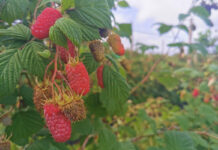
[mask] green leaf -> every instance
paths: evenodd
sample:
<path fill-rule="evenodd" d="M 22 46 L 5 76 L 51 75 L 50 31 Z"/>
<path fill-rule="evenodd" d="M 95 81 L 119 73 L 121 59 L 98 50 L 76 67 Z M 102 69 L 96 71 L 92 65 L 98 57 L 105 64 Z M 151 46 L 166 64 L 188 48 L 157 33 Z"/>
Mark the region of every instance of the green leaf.
<path fill-rule="evenodd" d="M 124 142 L 120 143 L 119 150 L 136 150 L 133 144 L 134 143 L 132 143 L 128 141 L 129 142 Z"/>
<path fill-rule="evenodd" d="M 179 21 L 183 21 L 184 20 L 191 15 L 189 14 L 180 14 L 179 17 Z"/>
<path fill-rule="evenodd" d="M 158 30 L 161 35 L 166 33 L 170 31 L 173 27 L 172 25 L 168 25 L 161 23 L 159 23 L 160 27 L 159 26 Z"/>
<path fill-rule="evenodd" d="M 189 33 L 189 31 L 188 27 L 182 24 L 178 25 L 176 27 L 186 32 L 187 33 Z"/>
<path fill-rule="evenodd" d="M 144 121 L 145 120 L 149 123 L 153 131 L 156 133 L 157 128 L 156 125 L 155 121 L 147 115 L 146 111 L 144 109 L 140 109 L 139 111 L 138 109 L 138 117 L 142 120 Z"/>
<path fill-rule="evenodd" d="M 68 150 L 68 149 L 65 145 L 67 144 L 62 143 L 58 143 L 54 142 L 54 140 L 50 138 L 46 138 L 38 140 L 37 140 L 30 144 L 26 149 L 27 150 Z"/>
<path fill-rule="evenodd" d="M 75 10 L 73 10 L 69 12 L 72 18 L 76 18 L 80 20 L 86 24 L 94 27 L 101 28 L 111 28 L 111 22 L 110 13 L 111 13 L 109 9 L 108 4 L 106 0 L 100 0 L 102 1 L 96 0 L 88 0 L 90 1 L 84 0 L 75 0 Z"/>
<path fill-rule="evenodd" d="M 50 50 L 45 50 L 42 52 L 38 52 L 38 54 L 42 57 L 47 59 L 50 58 L 51 54 Z"/>
<path fill-rule="evenodd" d="M 33 89 L 25 85 L 21 87 L 20 90 L 20 96 L 22 96 L 25 104 L 30 106 L 34 107 L 33 98 Z"/>
<path fill-rule="evenodd" d="M 189 12 L 193 13 L 198 16 L 202 18 L 207 18 L 211 15 L 209 13 L 204 7 L 200 6 L 196 6 L 192 8 L 191 8 Z"/>
<path fill-rule="evenodd" d="M 199 113 L 202 119 L 204 118 L 205 123 L 208 123 L 212 125 L 213 123 L 218 121 L 217 113 L 216 112 L 212 107 L 205 104 L 200 105 L 202 106 L 198 106 Z"/>
<path fill-rule="evenodd" d="M 120 112 L 124 110 L 124 108 L 123 107 L 126 102 L 129 95 L 129 90 L 130 90 L 129 86 L 125 80 L 120 74 L 116 72 L 108 66 L 105 66 L 103 72 L 103 79 L 105 88 L 102 91 L 100 95 L 100 99 L 104 107 L 107 109 L 108 113 L 112 115 L 118 112 Z"/>
<path fill-rule="evenodd" d="M 61 46 L 67 48 L 67 39 L 66 37 L 57 26 L 53 26 L 50 28 L 49 35 L 50 40 L 56 44 Z"/>
<path fill-rule="evenodd" d="M 75 6 L 75 2 L 74 1 L 76 0 L 62 0 L 61 3 L 62 8 L 62 12 L 63 12 L 68 9 Z"/>
<path fill-rule="evenodd" d="M 204 148 L 208 148 L 209 145 L 207 141 L 205 140 L 199 135 L 195 133 L 190 133 L 190 135 L 192 138 L 196 146 L 200 145 L 201 146 L 206 147 Z"/>
<path fill-rule="evenodd" d="M 128 5 L 127 1 L 123 0 L 121 1 L 119 1 L 118 4 L 120 7 L 125 7 L 123 8 L 129 7 L 129 3 Z"/>
<path fill-rule="evenodd" d="M 45 48 L 43 45 L 37 42 L 30 42 L 23 48 L 22 53 L 22 59 L 24 68 L 30 73 L 30 74 L 35 75 L 41 78 L 43 77 L 46 65 L 45 66 L 44 59 L 37 53 L 40 52 L 41 52 L 46 49 Z"/>
<path fill-rule="evenodd" d="M 82 33 L 79 26 L 76 22 L 71 19 L 67 18 L 61 18 L 57 20 L 55 24 L 55 26 L 57 26 L 64 34 L 64 35 L 68 37 L 68 39 L 70 39 L 75 45 L 79 46 L 81 42 L 82 38 Z"/>
<path fill-rule="evenodd" d="M 188 45 L 188 44 L 183 42 L 180 42 L 176 43 L 171 43 L 167 45 L 170 47 L 180 47 L 178 48 L 183 47 Z"/>
<path fill-rule="evenodd" d="M 169 150 L 196 150 L 194 146 L 194 144 L 191 137 L 187 133 L 183 132 L 173 131 L 168 131 L 164 133 L 164 138 L 166 145 L 166 149 Z"/>
<path fill-rule="evenodd" d="M 213 24 L 209 18 L 210 14 L 204 7 L 200 6 L 196 6 L 196 7 L 191 8 L 189 12 L 190 12 L 196 15 L 202 19 L 207 25 L 212 26 L 213 26 Z"/>
<path fill-rule="evenodd" d="M 50 144 L 48 140 L 47 139 L 43 139 L 41 140 L 37 140 L 35 141 L 26 148 L 26 150 L 48 150 L 50 146 L 49 144 Z"/>
<path fill-rule="evenodd" d="M 191 78 L 190 77 L 192 78 L 201 77 L 204 75 L 200 72 L 199 72 L 196 70 L 192 68 L 182 68 L 175 70 L 173 74 L 178 77 L 184 78 L 185 77 Z"/>
<path fill-rule="evenodd" d="M 97 69 L 99 65 L 98 62 L 96 62 L 91 53 L 82 53 L 82 56 L 81 54 L 80 58 L 83 62 L 83 63 L 85 66 L 89 74 L 93 73 Z"/>
<path fill-rule="evenodd" d="M 88 113 L 89 113 L 96 116 L 97 117 L 105 117 L 106 115 L 106 109 L 102 107 L 102 105 L 100 101 L 100 97 L 99 94 L 91 94 L 93 95 L 89 95 L 85 100 L 86 107 L 88 111 Z"/>
<path fill-rule="evenodd" d="M 99 149 L 102 150 L 117 150 L 118 146 L 119 148 L 119 143 L 117 142 L 116 137 L 109 129 L 104 128 L 99 134 Z"/>
<path fill-rule="evenodd" d="M 8 50 L 3 53 L 0 54 L 0 95 L 3 95 L 11 93 L 14 91 L 22 70 L 22 67 L 20 62 L 21 58 L 19 50 L 13 49 L 9 50 Z"/>
<path fill-rule="evenodd" d="M 200 91 L 204 92 L 208 92 L 209 94 L 210 90 L 210 89 L 207 82 L 205 81 L 204 81 L 200 84 L 199 89 Z"/>
<path fill-rule="evenodd" d="M 7 1 L 0 15 L 1 19 L 7 22 L 11 23 L 15 20 L 18 19 L 22 19 L 24 17 L 29 4 L 29 1 L 27 0 L 7 0 Z"/>
<path fill-rule="evenodd" d="M 15 114 L 12 118 L 12 125 L 11 125 L 6 128 L 6 132 L 8 136 L 12 135 L 12 138 L 11 136 L 10 140 L 19 145 L 20 145 L 22 141 L 26 140 L 35 133 L 42 129 L 44 124 L 42 119 L 39 114 L 36 111 L 30 110 L 26 111 L 21 111 Z"/>
<path fill-rule="evenodd" d="M 208 52 L 206 48 L 203 44 L 199 43 L 193 43 L 192 45 L 191 43 L 189 47 L 193 50 L 198 50 L 199 51 L 204 55 L 208 54 Z"/>
<path fill-rule="evenodd" d="M 122 37 L 126 37 L 130 39 L 130 38 L 132 35 L 132 25 L 130 24 L 118 24 L 119 28 L 120 29 L 116 32 Z"/>
<path fill-rule="evenodd" d="M 5 96 L 1 97 L 0 100 L 0 104 L 8 105 L 12 105 L 16 104 L 17 99 L 17 95 L 13 94 L 14 95 Z"/>
<path fill-rule="evenodd" d="M 18 24 L 14 26 L 9 27 L 11 28 L 5 29 L 0 29 L 0 36 L 7 36 L 13 38 L 11 39 L 23 40 L 27 41 L 30 40 L 31 34 L 30 29 L 24 25 L 22 24 Z"/>
<path fill-rule="evenodd" d="M 91 41 L 99 39 L 101 39 L 101 37 L 99 33 L 99 29 L 88 25 L 82 22 L 78 19 L 76 20 L 75 20 L 78 24 L 80 27 L 80 29 L 82 33 L 82 40 L 85 41 Z"/>
<path fill-rule="evenodd" d="M 170 90 L 174 89 L 178 87 L 180 83 L 178 78 L 172 76 L 171 72 L 160 72 L 155 74 L 154 72 L 156 78 L 158 81 L 159 82 L 165 86 L 168 90 Z"/>
<path fill-rule="evenodd" d="M 115 5 L 115 0 L 106 0 L 108 3 L 109 8 L 112 9 Z"/>

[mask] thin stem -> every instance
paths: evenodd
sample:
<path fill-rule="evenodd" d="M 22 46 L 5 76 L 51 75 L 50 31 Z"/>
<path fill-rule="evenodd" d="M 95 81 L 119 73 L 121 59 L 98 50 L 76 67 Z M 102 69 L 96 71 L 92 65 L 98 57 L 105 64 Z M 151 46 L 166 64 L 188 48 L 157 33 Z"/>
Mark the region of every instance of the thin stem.
<path fill-rule="evenodd" d="M 44 82 L 47 76 L 47 72 L 49 68 L 54 62 L 54 60 L 52 60 L 46 67 L 46 68 L 44 76 Z"/>
<path fill-rule="evenodd" d="M 94 137 L 94 135 L 92 134 L 88 136 L 87 136 L 84 142 L 83 142 L 81 150 L 85 150 L 86 146 L 90 139 Z"/>
<path fill-rule="evenodd" d="M 36 3 L 36 7 L 34 11 L 34 21 L 36 18 L 36 14 L 39 7 L 39 3 L 40 4 L 42 0 L 38 0 L 37 5 Z"/>
<path fill-rule="evenodd" d="M 164 57 L 159 58 L 155 63 L 155 65 L 154 63 L 147 75 L 133 88 L 130 93 L 132 94 L 143 84 L 148 81 L 149 78 L 152 73 L 156 68 L 163 58 L 165 58 L 166 55 L 164 55 Z"/>

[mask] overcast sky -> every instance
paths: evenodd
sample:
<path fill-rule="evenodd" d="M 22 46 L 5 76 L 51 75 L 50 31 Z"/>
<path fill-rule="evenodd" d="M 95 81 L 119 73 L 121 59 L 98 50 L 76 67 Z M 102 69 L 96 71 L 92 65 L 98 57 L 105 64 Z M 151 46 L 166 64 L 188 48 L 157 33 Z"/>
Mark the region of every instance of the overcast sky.
<path fill-rule="evenodd" d="M 140 42 L 147 44 L 154 44 L 159 46 L 164 45 L 172 41 L 173 33 L 170 33 L 162 36 L 161 37 L 157 31 L 157 26 L 153 24 L 160 22 L 174 25 L 178 24 L 178 15 L 181 13 L 187 13 L 190 8 L 192 4 L 192 0 L 127 0 L 131 7 L 129 8 L 120 8 L 114 11 L 116 19 L 118 23 L 133 23 L 133 31 L 134 43 Z M 203 21 L 196 17 L 194 17 L 194 21 L 196 25 L 198 30 L 196 32 L 194 36 L 196 36 L 199 31 L 204 31 L 208 28 Z M 218 30 L 218 11 L 212 11 L 212 15 L 211 18 L 214 23 L 214 30 Z M 177 42 L 182 41 L 188 41 L 188 37 L 186 33 L 181 32 Z M 124 38 L 123 40 L 127 49 L 129 46 L 128 41 Z M 185 24 L 188 25 L 189 23 L 189 19 Z M 161 46 L 164 47 L 166 46 Z"/>

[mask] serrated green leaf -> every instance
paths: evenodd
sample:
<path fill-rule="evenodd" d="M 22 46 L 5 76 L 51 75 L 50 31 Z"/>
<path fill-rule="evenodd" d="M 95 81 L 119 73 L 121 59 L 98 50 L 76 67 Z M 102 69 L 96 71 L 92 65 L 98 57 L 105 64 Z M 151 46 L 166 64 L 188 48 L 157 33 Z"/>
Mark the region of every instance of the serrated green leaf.
<path fill-rule="evenodd" d="M 75 6 L 75 0 L 62 0 L 61 3 L 62 8 L 62 12 L 66 10 Z"/>
<path fill-rule="evenodd" d="M 85 41 L 91 41 L 99 39 L 101 39 L 101 37 L 99 33 L 99 29 L 95 27 L 91 26 L 88 25 L 84 23 L 80 20 L 76 18 L 73 19 L 78 23 L 78 24 L 80 27 L 80 29 L 82 33 L 82 40 Z"/>
<path fill-rule="evenodd" d="M 42 52 L 45 48 L 44 47 L 41 43 L 35 42 L 30 42 L 23 48 L 22 53 L 22 62 L 23 66 L 30 74 L 35 75 L 41 78 L 43 77 L 45 68 L 46 66 L 44 62 L 44 60 L 38 53 L 38 52 Z"/>
<path fill-rule="evenodd" d="M 80 58 L 83 62 L 83 63 L 85 66 L 89 74 L 93 73 L 97 69 L 99 65 L 98 62 L 96 62 L 91 53 L 82 53 L 82 56 L 81 54 Z"/>
<path fill-rule="evenodd" d="M 57 26 L 53 26 L 50 28 L 49 35 L 50 40 L 56 44 L 61 46 L 67 48 L 67 39 L 66 37 Z"/>
<path fill-rule="evenodd" d="M 123 8 L 129 7 L 129 3 L 128 5 L 127 1 L 123 0 L 121 1 L 119 1 L 118 4 L 120 7 L 125 7 Z"/>
<path fill-rule="evenodd" d="M 72 41 L 75 45 L 79 46 L 82 40 L 82 33 L 79 26 L 76 22 L 71 19 L 67 18 L 61 18 L 56 21 L 55 26 L 57 26 L 64 34 L 64 35 L 68 37 L 68 39 Z"/>
<path fill-rule="evenodd" d="M 92 26 L 99 28 L 111 28 L 111 23 L 110 12 L 107 1 L 105 0 L 100 0 L 102 1 L 96 0 L 88 0 L 90 1 L 84 0 L 75 0 L 75 10 L 73 10 L 69 12 L 72 18 L 76 18 L 80 20 L 86 24 Z"/>
<path fill-rule="evenodd" d="M 166 149 L 169 150 L 196 150 L 194 146 L 194 142 L 193 142 L 191 137 L 187 133 L 183 132 L 173 131 L 168 131 L 164 133 L 164 138 L 166 145 Z"/>
<path fill-rule="evenodd" d="M 100 99 L 104 107 L 105 107 L 109 114 L 113 115 L 114 114 L 123 110 L 125 109 L 123 107 L 126 102 L 129 95 L 129 90 L 130 90 L 129 86 L 125 80 L 120 74 L 116 72 L 108 66 L 105 66 L 103 72 L 103 79 L 105 88 L 102 91 L 100 95 Z"/>
<path fill-rule="evenodd" d="M 9 50 L 8 50 L 3 53 L 0 54 L 0 95 L 8 94 L 13 92 L 15 90 L 16 86 L 17 83 L 20 76 L 21 70 L 22 72 L 22 67 L 20 61 L 21 60 L 21 56 L 19 50 L 13 49 Z"/>
<path fill-rule="evenodd" d="M 27 0 L 18 0 L 20 1 L 14 0 L 7 0 L 7 1 L 0 15 L 1 19 L 7 22 L 11 23 L 15 20 L 17 19 L 21 19 L 25 16 L 24 14 L 26 13 L 28 5 L 29 5 L 29 1 Z"/>
<path fill-rule="evenodd" d="M 30 30 L 29 28 L 22 24 L 18 24 L 14 26 L 9 27 L 11 28 L 5 29 L 0 29 L 0 36 L 4 36 L 11 37 L 13 39 L 22 40 L 26 40 L 26 41 L 30 40 L 31 35 Z"/>
<path fill-rule="evenodd" d="M 92 114 L 93 116 L 93 114 L 97 117 L 105 117 L 107 113 L 106 114 L 106 109 L 102 107 L 102 105 L 100 101 L 100 97 L 99 94 L 91 94 L 93 95 L 89 95 L 85 100 L 86 107 L 88 111 L 88 113 Z"/>
<path fill-rule="evenodd" d="M 77 22 L 79 23 L 82 34 L 82 37 L 83 41 L 91 41 L 99 39 L 101 39 L 101 37 L 99 33 L 99 30 L 98 29 L 87 25 L 80 22 L 81 23 Z"/>
<path fill-rule="evenodd" d="M 118 150 L 116 149 L 120 146 L 116 139 L 116 136 L 108 129 L 104 128 L 99 134 L 99 149 L 102 150 Z"/>
<path fill-rule="evenodd" d="M 39 114 L 36 111 L 30 110 L 26 111 L 21 111 L 15 114 L 12 118 L 12 125 L 11 125 L 6 128 L 6 132 L 8 136 L 12 135 L 12 138 L 11 136 L 10 140 L 19 145 L 20 145 L 23 140 L 26 140 L 35 133 L 42 129 L 44 124 L 42 119 Z"/>
<path fill-rule="evenodd" d="M 160 25 L 158 29 L 158 30 L 161 35 L 166 33 L 170 31 L 173 27 L 172 25 L 167 25 L 162 23 L 158 24 Z"/>

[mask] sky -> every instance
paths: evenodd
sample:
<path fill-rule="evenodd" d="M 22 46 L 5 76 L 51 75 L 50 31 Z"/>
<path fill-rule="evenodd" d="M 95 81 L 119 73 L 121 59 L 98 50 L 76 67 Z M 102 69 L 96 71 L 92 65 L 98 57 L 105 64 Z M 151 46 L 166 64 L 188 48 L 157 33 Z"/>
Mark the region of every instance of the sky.
<path fill-rule="evenodd" d="M 166 45 L 172 42 L 174 36 L 177 31 L 176 30 L 167 34 L 160 36 L 157 30 L 158 26 L 154 24 L 161 22 L 166 24 L 175 25 L 179 23 L 178 18 L 179 13 L 187 13 L 190 8 L 191 8 L 192 4 L 192 0 L 126 0 L 129 4 L 131 8 L 119 8 L 114 10 L 115 18 L 118 23 L 132 23 L 133 27 L 133 39 L 134 43 L 138 43 L 138 42 L 150 45 L 157 45 L 161 48 L 156 52 L 161 52 L 167 51 Z M 194 17 L 193 20 L 197 27 L 197 31 L 193 34 L 195 38 L 199 32 L 204 31 L 209 27 L 198 17 Z M 218 11 L 212 11 L 211 18 L 214 24 L 214 31 L 218 29 Z M 185 32 L 180 32 L 177 42 L 188 41 L 188 36 Z M 124 38 L 123 41 L 126 48 L 130 47 L 128 40 Z M 189 19 L 184 23 L 189 26 Z"/>

